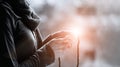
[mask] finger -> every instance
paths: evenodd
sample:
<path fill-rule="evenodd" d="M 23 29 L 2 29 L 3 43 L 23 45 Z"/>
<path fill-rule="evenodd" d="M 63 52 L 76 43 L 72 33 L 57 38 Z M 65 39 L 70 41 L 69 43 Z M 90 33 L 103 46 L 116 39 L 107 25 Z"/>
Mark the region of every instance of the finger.
<path fill-rule="evenodd" d="M 56 38 L 52 39 L 52 41 L 50 42 L 52 42 L 51 46 L 59 45 L 58 46 L 60 45 L 68 48 L 72 46 L 73 42 L 72 44 L 73 40 L 70 36 L 67 36 L 63 38 Z"/>
<path fill-rule="evenodd" d="M 60 31 L 55 33 L 51 36 L 55 38 L 58 37 L 62 37 L 60 38 L 67 36 L 65 35 L 69 35 L 71 33 L 67 31 Z"/>
<path fill-rule="evenodd" d="M 43 41 L 43 45 L 44 44 L 55 38 L 63 38 L 68 35 L 70 35 L 70 32 L 66 31 L 60 31 L 56 32 L 52 34 L 47 36 L 47 38 Z"/>
<path fill-rule="evenodd" d="M 59 50 L 59 49 L 63 49 L 68 48 L 72 45 L 71 44 L 69 41 L 65 40 L 59 40 L 61 39 L 53 41 L 53 43 L 51 45 L 52 47 Z"/>
<path fill-rule="evenodd" d="M 70 42 L 73 42 L 69 39 L 65 39 L 67 38 L 60 40 L 59 43 L 60 45 L 66 48 L 67 48 L 71 47 L 72 43 Z"/>

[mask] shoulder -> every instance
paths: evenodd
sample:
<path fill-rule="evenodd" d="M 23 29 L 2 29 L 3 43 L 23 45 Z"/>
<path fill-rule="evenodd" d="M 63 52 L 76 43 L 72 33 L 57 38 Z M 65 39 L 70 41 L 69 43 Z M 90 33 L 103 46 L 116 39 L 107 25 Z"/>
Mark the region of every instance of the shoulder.
<path fill-rule="evenodd" d="M 8 5 L 4 3 L 0 3 L 0 28 L 3 29 L 11 29 L 15 30 L 18 23 L 17 20 L 19 19 L 15 14 L 9 5 Z"/>
<path fill-rule="evenodd" d="M 6 26 L 6 23 L 8 26 L 8 24 L 15 28 L 16 28 L 17 22 L 19 18 L 14 12 L 10 6 L 9 4 L 5 3 L 0 3 L 0 26 L 3 26 L 1 25 Z"/>
<path fill-rule="evenodd" d="M 3 2 L 1 3 L 0 4 L 0 19 L 2 17 L 6 18 L 7 17 L 8 19 L 8 16 L 10 20 L 11 19 L 17 20 L 19 18 L 14 12 L 11 7 L 8 3 Z"/>
<path fill-rule="evenodd" d="M 0 19 L 5 16 L 7 15 L 7 11 L 4 7 L 2 3 L 0 3 Z"/>

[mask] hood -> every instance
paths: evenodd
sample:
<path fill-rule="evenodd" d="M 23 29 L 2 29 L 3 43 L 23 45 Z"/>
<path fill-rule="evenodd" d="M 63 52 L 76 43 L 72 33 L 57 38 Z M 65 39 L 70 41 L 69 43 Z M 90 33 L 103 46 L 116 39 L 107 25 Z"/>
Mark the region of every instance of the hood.
<path fill-rule="evenodd" d="M 35 30 L 38 25 L 39 25 L 40 21 L 40 19 L 30 7 L 29 4 L 28 0 L 2 0 L 8 3 L 12 8 L 16 15 L 20 17 L 22 21 L 26 26 L 32 30 Z"/>

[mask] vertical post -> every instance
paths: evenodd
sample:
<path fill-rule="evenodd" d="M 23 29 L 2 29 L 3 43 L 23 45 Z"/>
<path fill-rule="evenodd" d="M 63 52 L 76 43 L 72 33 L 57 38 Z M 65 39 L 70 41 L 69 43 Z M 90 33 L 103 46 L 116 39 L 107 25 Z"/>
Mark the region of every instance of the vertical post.
<path fill-rule="evenodd" d="M 78 38 L 77 49 L 77 66 L 75 67 L 79 67 L 79 43 L 80 45 L 79 36 Z"/>
<path fill-rule="evenodd" d="M 59 67 L 61 67 L 61 61 L 59 56 L 58 60 L 59 64 Z"/>

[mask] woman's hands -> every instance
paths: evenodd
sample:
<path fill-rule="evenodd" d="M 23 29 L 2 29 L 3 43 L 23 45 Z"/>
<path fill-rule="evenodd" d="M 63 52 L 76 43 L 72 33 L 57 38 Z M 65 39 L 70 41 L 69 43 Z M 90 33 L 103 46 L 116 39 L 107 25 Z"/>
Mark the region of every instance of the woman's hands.
<path fill-rule="evenodd" d="M 69 35 L 68 35 L 62 38 L 55 38 L 51 40 L 46 44 L 49 44 L 53 49 L 54 50 L 65 50 L 65 49 L 70 47 L 72 44 L 72 37 L 71 39 Z"/>
<path fill-rule="evenodd" d="M 39 49 L 38 50 L 39 53 L 43 53 L 38 55 L 42 55 L 43 57 L 42 56 L 44 63 L 49 64 L 53 61 L 55 57 L 57 58 L 58 57 L 62 55 L 63 55 L 63 53 L 66 49 L 70 48 L 72 44 L 75 44 L 73 43 L 75 39 L 74 38 L 73 34 L 69 33 L 71 32 L 65 31 L 59 31 L 61 32 L 57 32 L 53 34 L 52 34 L 49 36 L 47 38 L 44 42 L 44 46 Z"/>
<path fill-rule="evenodd" d="M 60 31 L 56 32 L 47 36 L 47 37 L 43 42 L 43 44 L 45 44 L 51 40 L 55 38 L 63 38 L 68 35 L 70 35 L 72 34 L 68 31 Z"/>
<path fill-rule="evenodd" d="M 49 45 L 53 50 L 55 54 L 55 55 L 59 55 L 57 54 L 60 53 L 69 48 L 70 48 L 73 43 L 74 39 L 75 41 L 73 34 L 72 34 L 68 31 L 59 31 L 61 32 L 57 32 L 53 34 L 48 37 L 46 43 L 44 41 L 45 45 Z"/>

